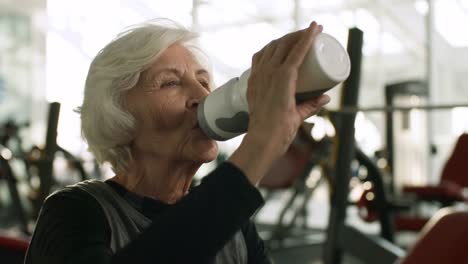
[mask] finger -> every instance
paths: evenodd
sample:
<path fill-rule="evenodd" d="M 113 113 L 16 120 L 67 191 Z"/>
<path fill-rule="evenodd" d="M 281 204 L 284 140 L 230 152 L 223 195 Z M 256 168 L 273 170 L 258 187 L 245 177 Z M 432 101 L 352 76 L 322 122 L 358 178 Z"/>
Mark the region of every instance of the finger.
<path fill-rule="evenodd" d="M 252 57 L 252 59 L 251 64 L 252 68 L 259 64 L 262 59 L 264 51 L 264 49 L 261 50 L 255 53 Z"/>
<path fill-rule="evenodd" d="M 303 120 L 304 120 L 318 113 L 323 106 L 330 102 L 330 97 L 327 95 L 321 95 L 320 97 L 306 101 L 298 105 L 297 106 L 296 108 L 302 121 Z"/>
<path fill-rule="evenodd" d="M 262 64 L 267 63 L 270 61 L 272 56 L 275 52 L 276 48 L 278 44 L 278 40 L 272 40 L 268 45 L 264 47 L 264 51 L 261 60 L 258 62 Z"/>
<path fill-rule="evenodd" d="M 314 40 L 316 35 L 320 33 L 323 27 L 316 25 L 318 24 L 314 21 L 303 33 L 300 40 L 296 43 L 288 55 L 286 59 L 285 63 L 297 67 L 299 67 L 302 63 Z"/>
<path fill-rule="evenodd" d="M 294 45 L 301 37 L 303 33 L 306 29 L 303 29 L 286 35 L 279 39 L 274 53 L 271 58 L 272 62 L 276 64 L 282 64 L 286 58 L 289 52 Z"/>

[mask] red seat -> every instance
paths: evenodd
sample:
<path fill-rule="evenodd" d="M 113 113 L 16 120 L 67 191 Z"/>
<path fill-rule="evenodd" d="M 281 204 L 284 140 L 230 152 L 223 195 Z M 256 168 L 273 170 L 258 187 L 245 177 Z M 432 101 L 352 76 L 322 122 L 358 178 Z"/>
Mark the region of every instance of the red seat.
<path fill-rule="evenodd" d="M 463 188 L 468 188 L 468 134 L 464 133 L 458 138 L 451 156 L 447 161 L 443 169 L 440 182 L 438 185 L 432 186 L 406 186 L 402 189 L 404 193 L 414 195 L 418 200 L 425 201 L 436 201 L 440 202 L 444 205 L 449 205 L 454 202 L 459 202 L 468 201 L 468 197 L 464 196 Z M 427 221 L 419 217 L 410 217 L 402 215 L 397 215 L 395 218 L 395 229 L 398 230 L 417 231 L 421 230 L 424 225 Z"/>
<path fill-rule="evenodd" d="M 406 195 L 410 194 L 416 197 L 416 201 L 434 201 L 442 203 L 445 207 L 455 202 L 461 202 L 468 201 L 468 197 L 464 194 L 463 189 L 468 187 L 468 134 L 465 133 L 460 136 L 456 143 L 452 154 L 446 163 L 443 169 L 441 179 L 439 185 L 427 186 L 408 186 L 404 187 L 403 191 Z M 414 199 L 408 199 L 412 202 L 405 201 L 406 205 L 400 206 L 392 203 L 389 208 L 398 212 L 394 215 L 393 223 L 395 231 L 420 231 L 429 219 L 425 217 L 404 214 L 404 211 L 414 206 Z M 374 200 L 367 199 L 367 193 L 375 191 L 371 189 L 363 192 L 357 203 L 359 210 L 359 214 L 365 221 L 370 222 L 376 221 L 380 217 Z"/>
<path fill-rule="evenodd" d="M 16 264 L 23 263 L 24 258 L 26 254 L 29 243 L 29 241 L 23 239 L 11 237 L 11 236 L 0 235 L 0 255 L 1 263 Z"/>
<path fill-rule="evenodd" d="M 411 231 L 417 232 L 421 230 L 424 225 L 428 222 L 428 219 L 423 217 L 414 216 L 410 216 L 398 215 L 394 220 L 394 226 L 396 230 L 400 230 Z"/>
<path fill-rule="evenodd" d="M 421 238 L 418 241 L 408 252 L 407 256 L 401 261 L 401 264 L 417 264 L 421 263 L 428 264 L 452 263 L 463 264 L 468 264 L 468 253 L 467 249 L 468 241 L 468 212 L 453 212 L 449 209 L 442 209 L 424 228 Z"/>
<path fill-rule="evenodd" d="M 463 201 L 467 199 L 463 195 L 463 188 L 468 188 L 468 134 L 464 133 L 459 137 L 452 154 L 446 163 L 443 169 L 440 182 L 437 186 L 406 186 L 403 188 L 403 192 L 412 194 L 423 200 L 436 200 L 444 202 Z"/>

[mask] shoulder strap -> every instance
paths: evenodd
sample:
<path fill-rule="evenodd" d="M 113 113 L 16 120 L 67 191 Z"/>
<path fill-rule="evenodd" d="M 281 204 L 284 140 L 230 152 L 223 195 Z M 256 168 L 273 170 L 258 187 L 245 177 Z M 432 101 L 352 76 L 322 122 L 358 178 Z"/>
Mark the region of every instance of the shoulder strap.
<path fill-rule="evenodd" d="M 100 204 L 108 222 L 111 232 L 111 248 L 114 253 L 118 250 L 122 248 L 141 233 L 146 228 L 151 224 L 150 220 L 135 209 L 124 199 L 119 195 L 109 186 L 105 183 L 97 180 L 87 180 L 68 187 L 71 188 L 78 188 L 90 194 Z M 247 263 L 247 248 L 244 236 L 240 229 L 235 234 L 217 254 L 214 263 L 217 264 L 242 264 Z"/>
<path fill-rule="evenodd" d="M 241 230 L 238 230 L 235 234 L 217 254 L 214 261 L 214 264 L 246 264 L 248 261 L 248 257 L 247 248 L 244 236 Z"/>
<path fill-rule="evenodd" d="M 151 220 L 150 220 L 135 209 L 109 186 L 104 182 L 96 180 L 87 180 L 69 187 L 74 188 L 78 188 L 90 194 L 100 205 L 107 219 L 111 232 L 111 248 L 114 253 L 118 250 L 122 248 L 142 232 L 146 228 L 151 224 Z"/>

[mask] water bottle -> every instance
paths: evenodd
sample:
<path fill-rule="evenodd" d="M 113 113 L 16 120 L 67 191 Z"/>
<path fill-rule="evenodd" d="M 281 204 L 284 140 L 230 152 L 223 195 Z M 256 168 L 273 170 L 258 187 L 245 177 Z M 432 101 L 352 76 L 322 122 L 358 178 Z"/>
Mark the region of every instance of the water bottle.
<path fill-rule="evenodd" d="M 250 69 L 246 69 L 239 77 L 231 79 L 227 82 L 216 89 L 203 100 L 198 107 L 197 112 L 198 123 L 200 127 L 206 135 L 213 139 L 220 141 L 227 140 L 247 132 L 249 117 L 249 112 L 246 94 Z M 319 33 L 316 37 L 302 64 L 299 69 L 298 76 L 296 93 L 295 97 L 297 103 L 320 96 L 322 94 L 348 78 L 350 71 L 350 61 L 349 56 L 344 47 L 333 37 L 325 33 Z"/>

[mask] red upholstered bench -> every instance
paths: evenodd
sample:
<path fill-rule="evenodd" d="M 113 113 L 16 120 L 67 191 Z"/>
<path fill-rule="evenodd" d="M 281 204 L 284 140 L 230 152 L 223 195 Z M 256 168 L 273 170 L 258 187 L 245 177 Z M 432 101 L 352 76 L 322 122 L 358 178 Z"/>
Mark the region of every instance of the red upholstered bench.
<path fill-rule="evenodd" d="M 0 257 L 1 263 L 16 264 L 22 264 L 28 248 L 29 242 L 28 240 L 17 238 L 0 234 Z"/>

